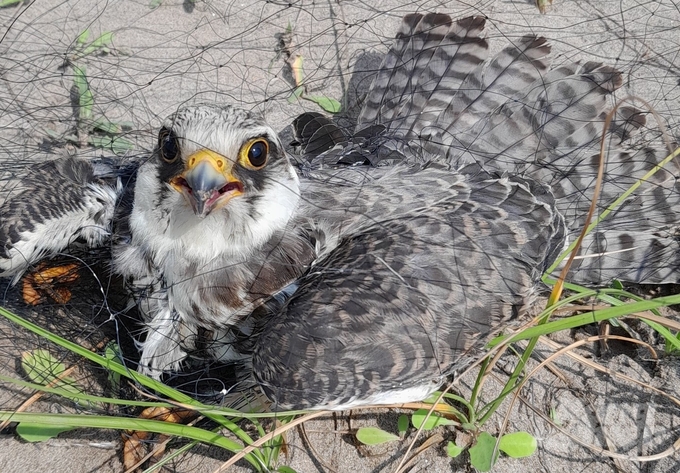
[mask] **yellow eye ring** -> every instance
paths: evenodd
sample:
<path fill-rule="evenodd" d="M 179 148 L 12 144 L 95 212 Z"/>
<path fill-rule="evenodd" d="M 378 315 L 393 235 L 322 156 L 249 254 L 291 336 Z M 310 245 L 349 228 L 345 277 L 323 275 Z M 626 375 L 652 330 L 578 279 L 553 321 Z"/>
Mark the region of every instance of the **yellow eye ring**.
<path fill-rule="evenodd" d="M 269 150 L 269 144 L 267 140 L 263 138 L 256 138 L 251 140 L 250 140 L 241 148 L 240 155 L 240 161 L 243 166 L 249 169 L 256 170 L 262 169 L 266 164 L 268 160 Z"/>

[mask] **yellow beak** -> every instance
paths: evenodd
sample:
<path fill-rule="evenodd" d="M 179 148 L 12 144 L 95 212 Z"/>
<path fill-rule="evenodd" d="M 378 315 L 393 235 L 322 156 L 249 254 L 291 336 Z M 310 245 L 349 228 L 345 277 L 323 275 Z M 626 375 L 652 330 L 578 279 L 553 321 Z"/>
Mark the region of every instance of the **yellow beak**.
<path fill-rule="evenodd" d="M 243 193 L 243 184 L 233 176 L 232 171 L 233 164 L 225 157 L 207 149 L 201 149 L 188 157 L 186 171 L 171 180 L 170 184 L 174 189 L 183 194 L 192 207 L 195 214 L 202 218 L 214 210 L 223 206 L 232 198 Z"/>

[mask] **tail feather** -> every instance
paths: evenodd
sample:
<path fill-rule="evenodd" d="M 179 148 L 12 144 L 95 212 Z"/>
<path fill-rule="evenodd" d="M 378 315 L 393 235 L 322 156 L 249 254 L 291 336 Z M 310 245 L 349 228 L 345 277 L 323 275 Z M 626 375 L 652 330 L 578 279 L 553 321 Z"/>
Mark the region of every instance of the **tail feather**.
<path fill-rule="evenodd" d="M 586 284 L 610 282 L 615 279 L 631 283 L 661 284 L 679 282 L 680 266 L 680 251 L 678 251 L 678 235 L 668 231 L 627 231 L 611 230 L 596 230 L 586 237 L 577 257 L 572 264 L 568 278 L 570 282 Z"/>
<path fill-rule="evenodd" d="M 568 151 L 587 147 L 592 149 L 599 138 L 608 104 L 607 96 L 620 84 L 620 72 L 604 66 L 594 72 L 588 67 L 584 70 L 563 67 L 549 72 L 525 88 L 524 96 L 509 97 L 506 102 L 494 109 L 483 110 L 470 116 L 461 115 L 459 119 L 451 123 L 439 136 L 431 138 L 428 147 L 431 153 L 445 154 L 450 162 L 476 161 L 498 170 L 520 172 L 531 162 L 543 162 L 553 156 L 563 160 L 563 156 L 555 150 Z M 461 128 L 460 121 L 473 123 Z"/>
<path fill-rule="evenodd" d="M 484 17 L 471 17 L 453 22 L 447 14 L 413 14 L 405 17 L 401 28 L 376 77 L 358 118 L 357 131 L 371 124 L 383 124 L 410 140 L 413 136 L 406 136 L 425 105 L 441 102 L 447 105 L 449 96 L 460 87 L 468 72 L 486 59 L 488 52 L 488 44 L 482 36 L 485 21 Z"/>
<path fill-rule="evenodd" d="M 600 160 L 600 140 L 605 132 L 606 158 L 602 188 L 598 201 L 596 218 L 665 158 L 665 147 L 641 134 L 646 124 L 646 114 L 631 106 L 620 106 L 605 131 L 603 126 L 614 102 L 614 93 L 622 86 L 623 76 L 617 69 L 595 62 L 563 65 L 550 69 L 548 55 L 551 47 L 543 37 L 525 36 L 487 61 L 488 45 L 483 36 L 484 18 L 473 17 L 453 22 L 447 15 L 408 15 L 377 76 L 361 111 L 354 137 L 349 138 L 351 146 L 340 144 L 325 154 L 342 157 L 353 153 L 357 159 L 342 162 L 378 164 L 401 157 L 408 161 L 445 161 L 458 170 L 472 162 L 497 173 L 519 175 L 550 186 L 558 209 L 565 220 L 571 241 L 577 236 L 585 222 L 595 190 Z M 574 272 L 574 281 L 599 285 L 615 278 L 637 283 L 679 282 L 680 240 L 680 170 L 673 163 L 649 177 L 587 236 Z M 380 132 L 372 139 L 359 138 L 363 132 L 380 126 Z M 637 143 L 632 143 L 634 135 L 641 135 Z"/>
<path fill-rule="evenodd" d="M 438 110 L 437 119 L 431 126 L 435 129 L 441 129 L 456 133 L 465 132 L 475 127 L 481 118 L 496 110 L 508 101 L 518 99 L 529 86 L 535 82 L 549 66 L 547 58 L 551 48 L 543 37 L 526 36 L 515 45 L 505 48 L 488 63 L 481 64 L 467 76 L 445 110 Z"/>

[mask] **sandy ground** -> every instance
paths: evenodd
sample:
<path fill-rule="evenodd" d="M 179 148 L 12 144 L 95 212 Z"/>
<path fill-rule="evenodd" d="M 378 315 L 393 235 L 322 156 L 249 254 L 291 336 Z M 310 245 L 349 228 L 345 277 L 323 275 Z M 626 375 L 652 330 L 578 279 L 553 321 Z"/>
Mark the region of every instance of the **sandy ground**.
<path fill-rule="evenodd" d="M 85 67 L 94 99 L 93 115 L 132 123 L 125 137 L 135 144 L 135 153 L 146 153 L 153 145 L 160 120 L 185 102 L 235 102 L 262 112 L 270 124 L 281 130 L 300 112 L 319 108 L 309 101 L 289 102 L 293 82 L 278 45 L 289 24 L 293 33 L 292 50 L 303 56 L 308 93 L 340 98 L 350 110 L 368 81 L 364 72 L 380 61 L 404 14 L 414 11 L 440 11 L 459 17 L 478 13 L 488 16 L 487 30 L 495 50 L 525 34 L 542 34 L 552 40 L 555 64 L 577 60 L 596 60 L 616 66 L 627 75 L 626 92 L 648 99 L 677 134 L 680 100 L 680 6 L 677 1 L 595 0 L 586 1 L 558 0 L 541 16 L 532 1 L 335 1 L 184 1 L 164 1 L 154 10 L 148 0 L 107 2 L 45 0 L 0 9 L 0 153 L 2 178 L 26 166 L 26 159 L 39 160 L 59 152 L 48 137 L 72 133 L 74 118 L 71 62 Z M 652 455 L 669 447 L 679 435 L 680 409 L 660 395 L 570 361 L 560 361 L 560 376 L 543 370 L 531 381 L 510 413 L 509 430 L 528 430 L 538 439 L 539 453 L 523 460 L 501 458 L 493 471 L 600 472 L 680 472 L 678 454 L 648 463 L 610 458 L 579 445 L 577 441 L 638 455 Z M 359 426 L 375 425 L 396 433 L 397 414 L 393 411 L 340 413 L 306 424 L 306 438 L 299 429 L 288 433 L 288 452 L 280 460 L 300 472 L 394 471 L 413 437 L 412 429 L 404 441 L 378 447 L 358 448 L 351 433 Z M 85 429 L 72 431 L 41 444 L 18 441 L 11 431 L 0 437 L 0 471 L 6 473 L 35 471 L 80 473 L 121 471 L 119 434 Z M 656 363 L 630 347 L 617 348 L 601 360 L 590 346 L 582 354 L 673 395 L 680 394 L 678 360 L 669 358 Z M 0 324 L 0 374 L 16 376 L 18 355 L 38 343 L 2 320 Z M 435 446 L 416 457 L 411 472 L 472 471 L 465 457 L 454 461 L 446 457 L 442 446 Z M 176 472 L 214 471 L 228 456 L 212 447 L 198 447 L 175 463 Z M 89 28 L 91 41 L 107 31 L 114 34 L 109 54 L 78 57 L 76 37 Z M 29 393 L 7 384 L 0 384 L 0 404 L 3 410 L 16 408 Z M 88 329 L 61 309 L 41 313 L 48 325 L 60 317 L 82 330 L 81 337 L 87 338 Z M 43 400 L 36 408 L 59 412 L 67 408 L 53 400 Z M 465 436 L 450 429 L 427 433 L 464 442 Z M 491 434 L 501 430 L 504 418 L 497 416 L 486 425 Z M 473 373 L 459 381 L 457 388 L 465 395 L 474 379 Z M 566 344 L 583 333 L 564 333 L 556 341 Z M 553 427 L 540 417 L 551 412 L 562 428 Z M 81 302 L 81 309 L 95 313 L 98 302 Z M 489 383 L 484 395 L 490 397 L 499 387 Z M 12 290 L 4 295 L 3 304 L 17 295 Z M 231 471 L 250 471 L 242 463 Z"/>

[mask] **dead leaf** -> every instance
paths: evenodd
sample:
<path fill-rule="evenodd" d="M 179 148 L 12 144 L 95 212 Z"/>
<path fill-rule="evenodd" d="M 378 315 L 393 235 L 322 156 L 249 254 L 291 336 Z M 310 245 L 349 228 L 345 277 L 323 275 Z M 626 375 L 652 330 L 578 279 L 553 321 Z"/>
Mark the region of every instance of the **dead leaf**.
<path fill-rule="evenodd" d="M 26 304 L 35 306 L 45 301 L 48 296 L 55 302 L 59 304 L 65 304 L 72 298 L 72 293 L 66 285 L 74 282 L 79 278 L 78 269 L 78 264 L 74 263 L 58 266 L 48 267 L 45 263 L 41 263 L 34 272 L 28 274 L 23 278 L 22 285 L 22 295 L 23 299 Z"/>
<path fill-rule="evenodd" d="M 123 457 L 124 471 L 134 471 L 148 459 L 150 458 L 156 462 L 160 460 L 165 452 L 165 447 L 168 436 L 164 435 L 160 435 L 154 442 L 150 442 L 152 436 L 149 432 L 139 431 L 126 431 L 122 434 L 123 442 Z M 188 423 L 199 415 L 195 411 L 179 408 L 154 407 L 149 407 L 140 413 L 139 418 L 157 420 L 172 423 Z M 154 445 L 153 450 L 149 453 L 147 449 L 147 445 Z"/>

